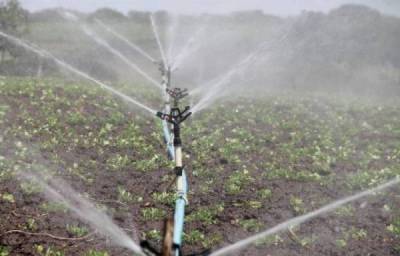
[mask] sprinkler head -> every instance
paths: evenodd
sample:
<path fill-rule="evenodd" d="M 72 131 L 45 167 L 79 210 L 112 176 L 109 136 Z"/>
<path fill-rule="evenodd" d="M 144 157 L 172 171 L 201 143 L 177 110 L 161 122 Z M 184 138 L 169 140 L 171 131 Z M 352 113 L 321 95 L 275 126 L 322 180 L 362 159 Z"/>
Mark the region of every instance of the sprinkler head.
<path fill-rule="evenodd" d="M 191 111 L 190 113 L 190 107 L 188 106 L 187 105 L 183 111 L 182 111 L 178 108 L 172 108 L 169 114 L 164 113 L 159 111 L 160 112 L 157 112 L 156 116 L 163 120 L 165 120 L 173 124 L 178 125 L 187 119 L 192 113 Z"/>
<path fill-rule="evenodd" d="M 185 89 L 177 88 L 173 88 L 171 89 L 167 88 L 166 91 L 170 96 L 171 97 L 176 101 L 178 101 L 189 95 L 188 90 L 189 89 L 183 88 Z"/>

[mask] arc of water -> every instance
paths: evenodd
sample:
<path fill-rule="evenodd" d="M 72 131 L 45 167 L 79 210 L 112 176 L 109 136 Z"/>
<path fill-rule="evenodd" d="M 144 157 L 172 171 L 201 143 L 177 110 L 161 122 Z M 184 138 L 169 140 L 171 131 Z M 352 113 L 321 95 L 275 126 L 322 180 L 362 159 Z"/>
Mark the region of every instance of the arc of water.
<path fill-rule="evenodd" d="M 168 31 L 168 45 L 167 54 L 166 58 L 171 61 L 172 61 L 173 57 L 173 53 L 175 49 L 176 38 L 176 34 L 177 30 L 178 30 L 180 17 L 176 14 L 168 14 L 171 16 L 169 16 L 172 21 L 171 20 L 170 25 Z"/>
<path fill-rule="evenodd" d="M 148 74 L 139 67 L 134 63 L 127 58 L 120 52 L 114 48 L 103 39 L 100 37 L 92 30 L 88 27 L 84 25 L 80 25 L 79 22 L 79 18 L 73 14 L 69 12 L 65 11 L 61 11 L 60 14 L 65 18 L 72 21 L 77 23 L 84 33 L 90 37 L 98 44 L 105 48 L 110 52 L 121 59 L 122 61 L 141 75 L 149 81 L 154 85 L 161 89 L 162 87 L 160 83 L 159 83 L 155 80 Z"/>
<path fill-rule="evenodd" d="M 0 35 L 28 50 L 44 58 L 48 58 L 52 59 L 55 63 L 71 72 L 76 74 L 98 85 L 104 89 L 110 92 L 126 101 L 131 103 L 149 112 L 155 117 L 156 111 L 134 99 L 105 84 L 85 73 L 81 71 L 69 64 L 59 59 L 53 55 L 49 52 L 36 46 L 32 46 L 25 42 L 20 39 L 0 31 Z"/>
<path fill-rule="evenodd" d="M 81 27 L 85 34 L 92 38 L 96 43 L 102 46 L 119 58 L 125 63 L 145 78 L 154 85 L 159 88 L 162 89 L 162 88 L 161 84 L 154 79 L 148 74 L 145 72 L 134 63 L 132 62 L 120 52 L 114 48 L 103 39 L 97 35 L 94 31 L 90 29 L 86 26 L 81 26 Z"/>
<path fill-rule="evenodd" d="M 91 202 L 81 196 L 62 180 L 51 178 L 49 179 L 37 174 L 20 174 L 23 179 L 37 183 L 43 188 L 44 195 L 50 200 L 60 203 L 62 203 L 76 215 L 81 219 L 87 223 L 104 236 L 108 237 L 116 244 L 120 246 L 131 250 L 140 255 L 145 255 L 140 247 L 120 228 L 103 212 L 99 211 Z"/>
<path fill-rule="evenodd" d="M 393 180 L 371 189 L 363 191 L 351 196 L 344 198 L 340 199 L 325 206 L 316 210 L 298 217 L 289 220 L 279 224 L 270 229 L 233 244 L 226 247 L 218 250 L 211 254 L 210 256 L 231 255 L 236 251 L 241 249 L 261 239 L 265 238 L 269 236 L 283 231 L 289 228 L 289 227 L 299 225 L 309 220 L 317 217 L 324 214 L 331 212 L 344 205 L 387 189 L 396 185 L 400 183 L 400 177 Z"/>
<path fill-rule="evenodd" d="M 171 61 L 172 68 L 170 69 L 173 71 L 177 69 L 190 54 L 193 50 L 193 45 L 194 43 L 200 36 L 204 31 L 206 29 L 206 25 L 205 25 L 201 27 L 186 41 L 186 43 L 182 49 L 174 59 L 172 60 Z"/>
<path fill-rule="evenodd" d="M 273 49 L 273 47 L 286 41 L 289 36 L 290 29 L 284 33 L 280 36 L 278 40 L 267 41 L 261 44 L 258 48 L 232 67 L 232 68 L 219 78 L 213 80 L 205 84 L 207 85 L 212 84 L 209 86 L 204 86 L 198 89 L 194 89 L 194 93 L 191 91 L 191 95 L 200 93 L 203 91 L 208 90 L 208 92 L 205 96 L 201 98 L 197 104 L 191 109 L 193 113 L 197 112 L 201 110 L 207 106 L 207 104 L 218 98 L 218 94 L 221 90 L 223 86 L 227 84 L 232 80 L 234 76 L 243 71 L 257 60 L 262 57 L 261 53 L 268 51 Z M 213 83 L 211 82 L 216 81 Z"/>
<path fill-rule="evenodd" d="M 154 63 L 157 61 L 145 51 L 141 48 L 133 43 L 123 36 L 112 29 L 104 23 L 98 19 L 95 19 L 95 22 L 107 31 L 126 44 L 146 58 L 150 61 Z"/>
<path fill-rule="evenodd" d="M 152 27 L 153 32 L 159 48 L 162 60 L 165 69 L 166 67 L 167 69 L 168 63 L 164 50 L 164 49 L 161 42 L 157 28 L 157 26 L 154 18 L 154 14 L 151 14 L 150 17 L 150 19 Z"/>
<path fill-rule="evenodd" d="M 250 54 L 237 64 L 230 70 L 226 73 L 211 86 L 210 87 L 208 93 L 202 98 L 200 100 L 192 109 L 192 112 L 195 113 L 202 109 L 205 105 L 207 103 L 214 97 L 216 97 L 216 93 L 220 92 L 221 87 L 229 82 L 234 76 L 235 75 L 240 72 L 249 65 L 250 65 L 253 60 L 258 57 L 258 54 L 262 48 L 263 47 L 260 47 L 254 52 Z"/>

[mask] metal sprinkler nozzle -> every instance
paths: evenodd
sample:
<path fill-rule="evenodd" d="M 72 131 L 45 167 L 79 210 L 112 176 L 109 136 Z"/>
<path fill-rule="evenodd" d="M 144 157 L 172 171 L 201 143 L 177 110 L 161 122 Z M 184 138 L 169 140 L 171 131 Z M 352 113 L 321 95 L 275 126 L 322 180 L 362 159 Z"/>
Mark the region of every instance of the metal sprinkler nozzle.
<path fill-rule="evenodd" d="M 190 113 L 190 107 L 188 106 L 186 106 L 183 111 L 176 107 L 171 109 L 170 113 L 164 113 L 159 111 L 156 115 L 161 119 L 166 121 L 175 125 L 178 125 L 187 119 L 192 113 L 191 111 Z"/>
<path fill-rule="evenodd" d="M 172 98 L 177 102 L 178 102 L 182 99 L 189 95 L 188 90 L 189 89 L 183 88 L 185 89 L 177 88 L 171 88 L 173 89 L 167 88 L 166 91 L 170 96 Z"/>

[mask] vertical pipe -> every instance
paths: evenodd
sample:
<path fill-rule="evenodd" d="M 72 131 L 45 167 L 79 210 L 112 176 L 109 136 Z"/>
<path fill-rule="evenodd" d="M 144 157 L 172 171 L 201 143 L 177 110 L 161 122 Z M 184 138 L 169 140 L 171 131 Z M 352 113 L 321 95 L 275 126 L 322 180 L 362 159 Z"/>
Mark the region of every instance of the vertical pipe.
<path fill-rule="evenodd" d="M 174 146 L 173 146 L 170 133 L 169 125 L 167 121 L 165 120 L 163 120 L 162 123 L 164 136 L 164 140 L 167 146 L 167 150 L 168 156 L 170 160 L 174 160 L 175 158 Z"/>
<path fill-rule="evenodd" d="M 184 220 L 185 206 L 187 202 L 186 198 L 187 188 L 187 178 L 185 172 L 186 171 L 183 171 L 182 176 L 177 178 L 179 181 L 176 182 L 181 184 L 182 191 L 181 189 L 181 193 L 180 195 L 178 191 L 178 198 L 176 201 L 174 219 L 174 230 L 173 239 L 174 245 L 176 248 L 176 252 L 175 250 L 176 255 L 179 255 L 179 253 L 182 243 L 182 237 L 184 226 Z"/>

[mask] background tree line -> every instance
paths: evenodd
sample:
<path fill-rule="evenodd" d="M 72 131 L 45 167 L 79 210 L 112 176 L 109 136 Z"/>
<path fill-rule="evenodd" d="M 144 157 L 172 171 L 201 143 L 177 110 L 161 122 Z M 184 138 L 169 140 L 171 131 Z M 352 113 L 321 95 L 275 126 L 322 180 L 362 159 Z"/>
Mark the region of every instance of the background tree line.
<path fill-rule="evenodd" d="M 243 76 L 231 82 L 232 86 L 246 84 L 258 87 L 285 88 L 301 90 L 312 90 L 325 89 L 382 92 L 399 94 L 400 90 L 400 18 L 383 14 L 371 8 L 360 5 L 345 5 L 328 13 L 306 12 L 296 16 L 285 18 L 270 15 L 257 10 L 237 12 L 227 15 L 180 16 L 175 49 L 181 49 L 188 38 L 205 24 L 205 32 L 198 40 L 197 50 L 188 57 L 177 80 L 185 84 L 200 84 L 223 73 L 263 42 L 278 38 L 285 27 L 291 26 L 286 35 L 286 40 L 272 50 L 267 58 L 263 58 L 249 68 Z M 22 9 L 17 0 L 0 0 L 0 30 L 21 37 L 45 48 L 77 67 L 100 79 L 111 81 L 120 80 L 141 82 L 140 77 L 136 76 L 114 56 L 96 44 L 78 29 L 76 25 L 66 21 L 62 16 L 59 9 L 49 9 L 31 13 Z M 96 26 L 95 19 L 101 20 L 133 42 L 139 45 L 156 58 L 160 58 L 150 25 L 149 18 L 150 13 L 132 10 L 125 14 L 109 8 L 104 8 L 91 13 L 72 11 L 83 22 L 88 24 L 111 44 L 146 70 L 154 70 L 154 66 L 133 52 L 113 36 Z M 0 37 L 0 50 L 1 54 L 0 75 L 56 75 L 60 72 L 51 61 L 40 59 Z M 168 38 L 168 32 L 172 24 L 167 13 L 159 10 L 156 15 L 163 38 Z M 156 69 L 153 75 L 158 76 Z"/>

